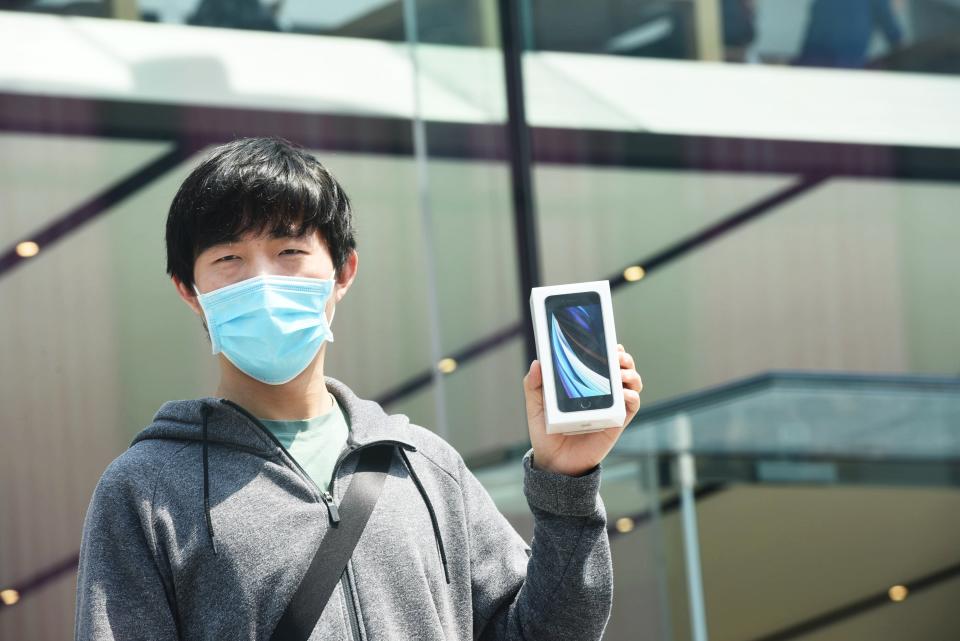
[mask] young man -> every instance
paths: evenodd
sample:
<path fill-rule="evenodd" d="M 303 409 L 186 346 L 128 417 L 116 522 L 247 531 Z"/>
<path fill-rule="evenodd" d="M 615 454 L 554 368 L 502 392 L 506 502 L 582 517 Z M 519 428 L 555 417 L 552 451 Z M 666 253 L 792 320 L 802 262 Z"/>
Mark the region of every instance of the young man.
<path fill-rule="evenodd" d="M 181 298 L 204 321 L 222 373 L 216 396 L 166 402 L 127 450 L 109 465 L 94 491 L 82 532 L 75 632 L 77 640 L 270 639 L 326 533 L 351 515 L 340 510 L 364 452 L 384 451 L 390 468 L 373 512 L 310 635 L 313 640 L 523 639 L 530 641 L 599 639 L 608 620 L 612 598 L 612 572 L 603 505 L 598 495 L 601 462 L 624 428 L 571 437 L 545 434 L 539 363 L 535 360 L 523 380 L 532 449 L 523 457 L 524 491 L 536 523 L 529 548 L 505 519 L 456 451 L 433 433 L 356 395 L 345 383 L 324 374 L 323 364 L 336 304 L 345 296 L 357 275 L 358 263 L 349 200 L 334 178 L 311 156 L 283 140 L 243 139 L 216 148 L 187 178 L 171 204 L 167 224 L 168 272 Z M 628 423 L 638 409 L 641 384 L 632 359 L 620 346 Z"/>

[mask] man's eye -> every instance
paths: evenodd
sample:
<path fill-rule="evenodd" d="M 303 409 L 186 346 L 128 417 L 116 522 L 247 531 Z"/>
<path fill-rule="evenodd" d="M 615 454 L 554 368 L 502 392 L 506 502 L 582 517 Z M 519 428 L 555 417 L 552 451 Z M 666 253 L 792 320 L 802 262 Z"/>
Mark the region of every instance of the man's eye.
<path fill-rule="evenodd" d="M 294 248 L 289 248 L 281 251 L 281 255 L 287 252 L 302 253 L 307 253 L 302 250 Z"/>
<path fill-rule="evenodd" d="M 227 261 L 234 258 L 239 258 L 238 256 L 234 255 L 229 255 L 218 258 L 215 262 Z"/>

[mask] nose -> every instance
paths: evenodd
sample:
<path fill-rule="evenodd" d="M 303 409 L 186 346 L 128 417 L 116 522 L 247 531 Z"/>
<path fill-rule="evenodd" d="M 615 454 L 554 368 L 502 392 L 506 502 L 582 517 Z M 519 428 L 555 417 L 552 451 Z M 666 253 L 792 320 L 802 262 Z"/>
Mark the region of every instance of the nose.
<path fill-rule="evenodd" d="M 244 278 L 250 278 L 258 276 L 263 276 L 281 274 L 282 272 L 278 270 L 278 266 L 274 264 L 273 258 L 265 248 L 259 248 L 259 251 L 251 252 L 246 262 Z"/>

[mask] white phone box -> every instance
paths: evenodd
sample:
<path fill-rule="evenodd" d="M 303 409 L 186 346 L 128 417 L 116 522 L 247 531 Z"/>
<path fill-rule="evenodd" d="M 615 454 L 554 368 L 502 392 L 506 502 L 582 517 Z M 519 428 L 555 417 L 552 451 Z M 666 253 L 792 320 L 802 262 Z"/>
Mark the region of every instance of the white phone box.
<path fill-rule="evenodd" d="M 544 413 L 547 433 L 588 433 L 623 425 L 626 415 L 609 283 L 605 280 L 531 288 L 530 300 L 537 353 L 543 377 Z"/>

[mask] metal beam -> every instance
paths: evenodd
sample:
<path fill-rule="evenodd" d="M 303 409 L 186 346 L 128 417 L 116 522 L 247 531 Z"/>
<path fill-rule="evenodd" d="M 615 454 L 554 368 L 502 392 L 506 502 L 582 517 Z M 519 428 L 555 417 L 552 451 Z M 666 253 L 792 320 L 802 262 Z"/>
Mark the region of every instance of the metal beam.
<path fill-rule="evenodd" d="M 781 140 L 542 127 L 529 127 L 531 162 L 541 164 L 664 169 L 677 171 L 809 175 L 822 174 L 834 177 L 871 177 L 891 179 L 960 182 L 960 148 L 946 148 Z M 180 105 L 66 97 L 25 95 L 0 92 L 0 132 L 90 137 L 123 140 L 188 141 L 201 146 L 221 143 L 245 136 L 276 135 L 290 139 L 308 148 L 409 157 L 415 152 L 409 119 L 286 112 L 259 109 Z M 425 122 L 431 157 L 483 161 L 505 162 L 510 155 L 505 125 Z"/>
<path fill-rule="evenodd" d="M 638 285 L 645 281 L 651 274 L 707 244 L 760 217 L 773 211 L 782 204 L 814 188 L 826 179 L 822 176 L 812 176 L 799 179 L 796 183 L 778 191 L 710 225 L 671 245 L 633 263 L 644 267 L 646 278 L 638 283 L 631 283 L 625 279 L 623 270 L 606 276 L 613 292 L 628 284 Z M 524 328 L 531 327 L 525 320 L 505 326 L 449 355 L 460 364 L 467 362 L 522 335 Z M 376 399 L 382 405 L 400 400 L 404 397 L 430 385 L 430 371 L 424 371 L 415 375 L 405 382 Z"/>
<path fill-rule="evenodd" d="M 153 160 L 53 221 L 47 226 L 28 237 L 20 239 L 0 255 L 0 277 L 4 277 L 17 267 L 31 260 L 37 260 L 36 256 L 24 257 L 17 252 L 17 245 L 24 241 L 31 241 L 37 244 L 42 252 L 144 187 L 184 161 L 192 152 L 190 147 L 183 145 L 176 145 L 173 149 Z"/>
<path fill-rule="evenodd" d="M 522 61 L 523 48 L 520 0 L 499 0 L 500 39 L 503 56 L 508 116 L 507 131 L 516 250 L 516 258 L 519 271 L 519 306 L 526 349 L 526 358 L 528 362 L 536 358 L 536 352 L 529 301 L 530 289 L 539 285 L 541 279 L 536 230 L 535 202 L 531 166 L 531 140 L 529 128 L 526 120 Z"/>
<path fill-rule="evenodd" d="M 889 598 L 889 587 L 866 597 L 831 610 L 763 636 L 750 641 L 792 641 L 857 616 L 882 607 L 897 604 Z M 931 573 L 900 584 L 907 588 L 910 598 L 915 598 L 916 593 L 933 588 L 943 583 L 960 577 L 960 562 Z"/>

